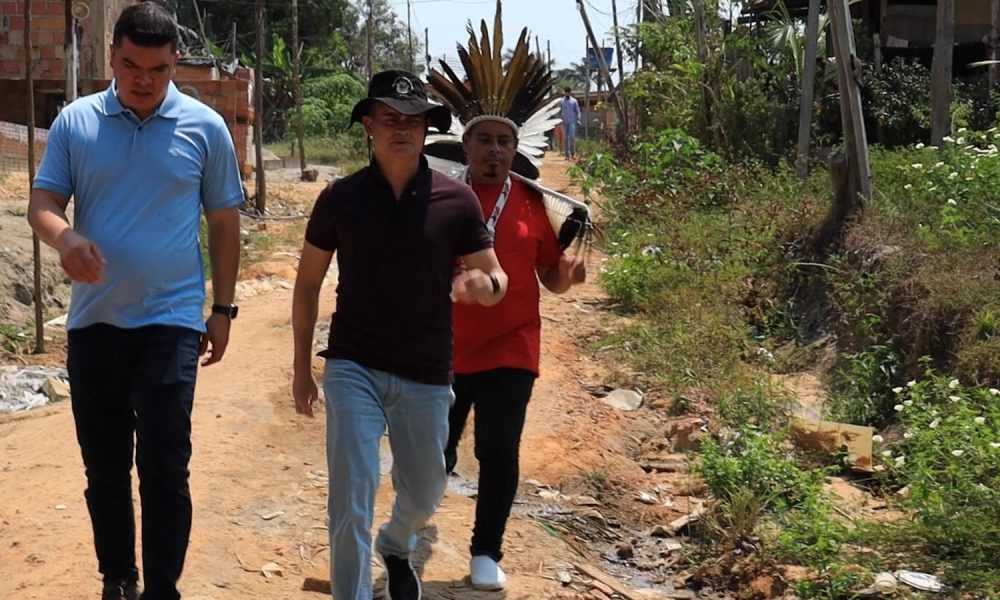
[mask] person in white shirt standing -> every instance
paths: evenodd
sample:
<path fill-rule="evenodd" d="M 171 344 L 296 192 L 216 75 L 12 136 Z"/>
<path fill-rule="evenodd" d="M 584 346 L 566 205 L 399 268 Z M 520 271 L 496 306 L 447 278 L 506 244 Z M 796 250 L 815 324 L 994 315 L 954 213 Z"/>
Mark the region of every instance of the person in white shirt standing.
<path fill-rule="evenodd" d="M 570 87 L 564 87 L 564 96 L 560 103 L 560 110 L 559 114 L 562 121 L 563 135 L 563 145 L 562 152 L 565 157 L 572 158 L 575 156 L 575 142 L 577 134 L 577 130 L 581 120 L 581 116 L 579 104 L 575 97 L 573 97 Z"/>

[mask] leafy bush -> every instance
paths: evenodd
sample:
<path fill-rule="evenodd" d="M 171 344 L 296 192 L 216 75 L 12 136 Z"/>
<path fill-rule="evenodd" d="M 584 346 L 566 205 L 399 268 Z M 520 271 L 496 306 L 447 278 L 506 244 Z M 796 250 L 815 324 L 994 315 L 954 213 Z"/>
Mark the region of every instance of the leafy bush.
<path fill-rule="evenodd" d="M 331 135 L 347 131 L 350 124 L 350 115 L 353 107 L 366 93 L 363 85 L 354 77 L 344 73 L 311 79 L 303 84 L 303 106 L 304 112 L 307 103 L 311 105 L 314 119 L 312 130 L 317 135 Z"/>
<path fill-rule="evenodd" d="M 915 516 L 911 522 L 903 522 L 898 525 L 923 541 L 923 550 L 947 564 L 950 584 L 979 584 L 1000 582 L 1000 458 L 1000 389 L 963 386 L 959 380 L 929 373 L 926 377 L 895 388 L 895 407 L 902 430 L 901 438 L 883 445 L 881 453 L 882 462 L 874 468 L 886 474 L 892 486 L 906 488 L 901 502 Z"/>

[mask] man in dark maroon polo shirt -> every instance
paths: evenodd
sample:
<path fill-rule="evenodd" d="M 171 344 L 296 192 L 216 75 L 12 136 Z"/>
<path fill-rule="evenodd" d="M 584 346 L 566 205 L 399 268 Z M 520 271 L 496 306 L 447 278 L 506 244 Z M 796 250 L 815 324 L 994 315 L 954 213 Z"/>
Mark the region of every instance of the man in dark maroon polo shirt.
<path fill-rule="evenodd" d="M 363 123 L 375 151 L 371 165 L 329 185 L 318 197 L 307 228 L 293 299 L 295 350 L 293 392 L 297 412 L 311 416 L 319 393 L 310 366 L 320 287 L 335 252 L 338 262 L 337 308 L 333 315 L 324 377 L 327 424 L 332 596 L 337 600 L 370 600 L 372 594 L 370 565 L 373 513 L 380 472 L 379 445 L 387 426 L 393 455 L 392 479 L 397 495 L 390 520 L 381 528 L 374 546 L 386 566 L 388 595 L 393 600 L 420 600 L 420 582 L 408 559 L 418 531 L 435 511 L 447 484 L 443 454 L 448 435 L 448 412 L 454 398 L 451 388 L 452 353 L 451 302 L 493 305 L 503 299 L 508 278 L 499 266 L 476 195 L 465 185 L 429 169 L 422 152 L 428 125 L 446 132 L 452 119 L 448 108 L 428 102 L 423 82 L 406 71 L 384 71 L 373 76 L 367 96 L 355 106 L 351 120 Z M 468 269 L 453 278 L 456 259 Z"/>

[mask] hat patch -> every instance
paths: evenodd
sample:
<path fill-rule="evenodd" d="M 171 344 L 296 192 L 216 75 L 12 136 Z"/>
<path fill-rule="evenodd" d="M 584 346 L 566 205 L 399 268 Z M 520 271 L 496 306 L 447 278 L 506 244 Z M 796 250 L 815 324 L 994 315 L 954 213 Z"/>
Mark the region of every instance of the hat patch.
<path fill-rule="evenodd" d="M 413 91 L 413 83 L 405 77 L 399 77 L 394 82 L 392 86 L 395 93 L 400 96 L 409 96 Z"/>

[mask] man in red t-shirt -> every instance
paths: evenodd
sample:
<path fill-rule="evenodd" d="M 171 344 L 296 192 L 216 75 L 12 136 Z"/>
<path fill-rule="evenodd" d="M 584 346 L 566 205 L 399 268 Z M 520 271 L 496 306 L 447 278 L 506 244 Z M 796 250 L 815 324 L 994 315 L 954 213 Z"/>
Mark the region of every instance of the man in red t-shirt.
<path fill-rule="evenodd" d="M 468 122 L 462 140 L 468 163 L 467 179 L 481 203 L 488 227 L 494 234 L 495 252 L 509 280 L 506 296 L 499 304 L 489 307 L 457 303 L 453 308 L 455 392 L 456 400 L 450 412 L 450 434 L 445 453 L 447 470 L 451 473 L 457 460 L 457 446 L 470 409 L 475 408 L 475 452 L 480 468 L 476 517 L 471 546 L 471 581 L 475 588 L 496 590 L 505 587 L 506 577 L 499 565 L 503 534 L 519 482 L 519 445 L 528 403 L 539 368 L 540 342 L 539 281 L 549 290 L 558 294 L 585 280 L 584 257 L 563 254 L 548 219 L 541 194 L 509 174 L 518 145 L 517 131 L 509 119 L 485 114 Z"/>

